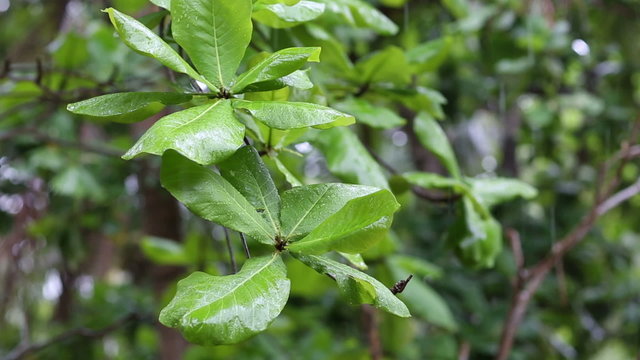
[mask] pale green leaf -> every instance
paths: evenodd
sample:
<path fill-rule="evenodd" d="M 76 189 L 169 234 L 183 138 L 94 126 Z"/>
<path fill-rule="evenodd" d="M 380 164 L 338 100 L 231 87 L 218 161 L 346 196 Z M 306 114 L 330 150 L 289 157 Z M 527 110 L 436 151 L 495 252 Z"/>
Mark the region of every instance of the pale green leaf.
<path fill-rule="evenodd" d="M 353 124 L 355 120 L 353 116 L 338 111 L 324 106 L 310 103 L 277 101 L 245 101 L 239 100 L 234 102 L 234 107 L 248 111 L 254 117 L 271 128 L 284 130 L 311 127 L 325 129 L 337 126 L 345 126 Z"/>
<path fill-rule="evenodd" d="M 360 98 L 351 97 L 332 105 L 335 109 L 354 115 L 358 123 L 363 123 L 375 128 L 382 129 L 389 129 L 398 127 L 403 125 L 407 122 L 395 113 L 386 107 L 373 105 L 371 102 Z"/>
<path fill-rule="evenodd" d="M 254 8 L 253 17 L 256 20 L 270 27 L 279 29 L 292 27 L 318 18 L 324 11 L 325 5 L 317 2 L 304 0 L 290 6 L 281 3 L 271 4 L 267 4 L 263 2 L 258 2 Z"/>
<path fill-rule="evenodd" d="M 112 8 L 107 8 L 104 12 L 108 13 L 110 20 L 124 43 L 131 48 L 140 54 L 154 58 L 166 66 L 177 72 L 186 74 L 199 81 L 210 84 L 200 75 L 183 59 L 179 55 L 175 50 L 151 30 L 135 19 Z"/>
<path fill-rule="evenodd" d="M 357 73 L 359 74 L 356 80 L 362 83 L 388 82 L 401 85 L 410 83 L 410 67 L 407 61 L 403 50 L 395 46 L 390 46 L 385 49 L 369 56 L 357 63 L 355 68 Z"/>
<path fill-rule="evenodd" d="M 192 260 L 190 258 L 183 245 L 173 240 L 151 236 L 147 236 L 142 239 L 140 246 L 144 255 L 155 263 L 165 265 L 190 265 Z"/>
<path fill-rule="evenodd" d="M 202 105 L 168 115 L 154 124 L 122 158 L 130 159 L 142 153 L 161 155 L 168 149 L 173 149 L 190 159 L 200 164 L 205 165 L 219 162 L 230 156 L 243 144 L 244 126 L 235 117 L 230 100 L 220 100 L 215 103 Z"/>
<path fill-rule="evenodd" d="M 172 32 L 175 39 L 185 50 L 196 67 L 202 74 L 218 88 L 227 88 L 232 82 L 252 35 L 252 24 L 251 20 L 252 0 L 172 0 L 171 4 L 172 22 Z"/>
<path fill-rule="evenodd" d="M 171 4 L 171 0 L 150 0 L 152 3 L 160 7 L 170 10 Z"/>
<path fill-rule="evenodd" d="M 344 206 L 323 221 L 306 236 L 288 246 L 289 251 L 318 255 L 332 250 L 349 253 L 359 253 L 366 250 L 373 245 L 379 238 L 367 236 L 349 236 L 360 232 L 365 228 L 384 218 L 392 215 L 400 206 L 391 192 L 387 190 L 379 190 L 379 191 L 349 200 Z M 390 226 L 390 221 L 384 220 L 385 225 Z"/>
<path fill-rule="evenodd" d="M 243 92 L 246 87 L 253 84 L 271 81 L 278 79 L 290 74 L 299 69 L 309 61 L 319 61 L 320 48 L 316 47 L 295 47 L 281 50 L 269 56 L 243 74 L 239 76 L 232 88 L 232 92 L 237 93 Z"/>
<path fill-rule="evenodd" d="M 277 157 L 273 158 L 273 159 L 275 163 L 278 170 L 284 175 L 287 182 L 293 187 L 298 187 L 303 185 L 301 181 L 296 178 L 296 177 Z"/>
<path fill-rule="evenodd" d="M 245 146 L 237 151 L 234 155 L 225 161 L 219 164 L 220 174 L 236 188 L 257 210 L 272 227 L 275 233 L 280 233 L 280 197 L 276 187 L 266 167 L 257 151 L 251 146 Z"/>
<path fill-rule="evenodd" d="M 343 18 L 346 22 L 358 27 L 368 28 L 384 35 L 394 35 L 399 31 L 398 26 L 394 23 L 380 11 L 366 1 L 358 0 L 315 0 L 326 4 L 326 12 L 331 12 Z"/>
<path fill-rule="evenodd" d="M 380 191 L 380 189 L 368 186 L 358 185 L 351 185 L 335 183 L 326 183 L 295 187 L 282 193 L 282 204 L 281 215 L 282 233 L 287 240 L 296 240 L 308 234 L 330 216 L 345 206 L 350 200 L 369 195 Z"/>
<path fill-rule="evenodd" d="M 356 268 L 363 271 L 368 269 L 368 267 L 363 258 L 361 254 L 354 254 L 339 252 L 340 256 L 341 256 L 347 260 L 348 260 L 350 264 L 354 266 Z"/>
<path fill-rule="evenodd" d="M 517 197 L 521 197 L 525 199 L 530 199 L 537 196 L 537 190 L 533 187 L 523 182 L 516 179 L 500 178 L 468 178 L 467 181 L 471 184 L 471 188 L 475 196 L 484 206 L 489 207 L 511 200 Z"/>
<path fill-rule="evenodd" d="M 289 296 L 290 282 L 286 277 L 286 268 L 278 253 L 271 256 L 257 257 L 249 259 L 237 274 L 226 276 L 214 276 L 201 272 L 196 272 L 179 282 L 175 298 L 160 312 L 160 323 L 178 329 L 188 341 L 202 345 L 234 344 L 245 340 L 267 328 L 283 309 Z"/>
<path fill-rule="evenodd" d="M 412 185 L 418 186 L 427 189 L 437 189 L 450 190 L 460 194 L 465 194 L 469 192 L 468 186 L 463 182 L 457 179 L 446 177 L 435 173 L 417 172 L 410 172 L 402 175 L 403 178 Z"/>
<path fill-rule="evenodd" d="M 161 169 L 161 183 L 169 192 L 195 214 L 205 219 L 245 234 L 258 241 L 265 244 L 273 244 L 276 232 L 256 210 L 252 204 L 231 184 L 221 176 L 209 169 L 193 162 L 173 151 L 169 151 L 164 154 Z"/>
<path fill-rule="evenodd" d="M 384 172 L 380 165 L 375 161 L 355 134 L 349 128 L 336 128 L 321 132 L 314 138 L 313 142 L 325 156 L 329 170 L 335 175 L 345 182 L 362 184 L 374 186 L 382 188 L 389 188 Z"/>
<path fill-rule="evenodd" d="M 461 175 L 457 160 L 446 134 L 434 118 L 429 114 L 425 112 L 420 112 L 414 120 L 414 130 L 418 138 L 424 147 L 433 153 L 442 163 L 452 176 L 459 179 Z"/>
<path fill-rule="evenodd" d="M 335 280 L 342 296 L 346 298 L 349 303 L 354 305 L 361 304 L 371 304 L 376 307 L 395 315 L 402 317 L 410 317 L 411 315 L 405 304 L 401 301 L 385 286 L 377 280 L 366 274 L 350 267 L 332 260 L 325 257 L 311 255 L 293 254 L 296 258 L 320 273 L 328 275 Z"/>

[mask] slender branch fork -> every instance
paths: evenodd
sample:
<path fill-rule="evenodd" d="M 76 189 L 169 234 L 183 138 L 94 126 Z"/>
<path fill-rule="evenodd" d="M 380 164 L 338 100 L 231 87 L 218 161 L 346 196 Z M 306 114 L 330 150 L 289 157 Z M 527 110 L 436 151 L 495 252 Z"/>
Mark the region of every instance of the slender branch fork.
<path fill-rule="evenodd" d="M 635 121 L 629 140 L 622 143 L 622 149 L 608 160 L 603 166 L 599 177 L 594 204 L 590 210 L 573 230 L 554 244 L 550 252 L 534 266 L 529 268 L 525 267 L 519 235 L 516 230 L 510 229 L 506 231 L 514 256 L 517 267 L 517 275 L 513 285 L 513 295 L 507 317 L 504 324 L 496 360 L 507 360 L 510 354 L 518 327 L 523 319 L 530 301 L 547 275 L 563 258 L 568 252 L 584 239 L 599 218 L 611 210 L 640 193 L 640 178 L 633 184 L 617 192 L 614 192 L 622 180 L 622 170 L 630 159 L 640 157 L 640 145 L 631 145 L 632 142 L 636 142 L 640 133 L 640 118 Z M 618 163 L 615 173 L 610 181 L 606 182 L 606 176 L 614 163 Z"/>

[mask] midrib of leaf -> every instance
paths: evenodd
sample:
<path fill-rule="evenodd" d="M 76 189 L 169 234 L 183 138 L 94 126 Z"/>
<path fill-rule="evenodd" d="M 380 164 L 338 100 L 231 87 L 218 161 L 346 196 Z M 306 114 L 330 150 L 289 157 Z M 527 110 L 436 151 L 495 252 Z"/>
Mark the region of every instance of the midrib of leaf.
<path fill-rule="evenodd" d="M 324 196 L 329 191 L 330 187 L 327 187 L 325 190 L 299 220 L 290 232 L 286 237 L 288 239 L 294 232 L 304 219 L 308 216 L 311 211 Z"/>
<path fill-rule="evenodd" d="M 224 84 L 225 85 L 221 71 L 221 69 L 220 58 L 218 45 L 217 26 L 215 14 L 215 4 L 212 3 L 212 17 L 213 25 L 214 43 L 214 47 L 216 54 L 215 56 L 217 64 L 220 83 L 220 86 L 224 88 Z"/>
<path fill-rule="evenodd" d="M 255 219 L 247 210 L 244 206 L 242 206 L 232 194 L 226 191 L 225 187 L 222 187 L 227 195 L 229 196 L 240 209 L 248 215 L 248 216 L 267 236 L 267 237 L 271 237 L 271 234 L 264 228 L 262 224 L 261 224 L 257 221 Z"/>
<path fill-rule="evenodd" d="M 252 177 L 257 187 L 260 194 L 260 198 L 263 205 L 271 223 L 273 226 L 276 233 L 279 233 L 279 227 L 277 223 L 274 219 L 269 208 L 266 203 L 266 196 L 262 191 L 262 189 L 259 183 L 255 177 Z"/>
<path fill-rule="evenodd" d="M 253 279 L 266 268 L 273 263 L 278 255 L 277 253 L 274 253 L 271 259 L 261 267 L 252 273 L 247 275 L 244 279 L 233 288 L 227 291 L 221 296 L 212 302 L 198 307 L 193 309 L 189 312 L 184 315 L 183 318 L 202 308 L 206 306 L 210 306 L 214 303 L 225 300 L 230 294 L 234 296 L 233 303 L 236 304 L 238 303 L 235 297 L 235 292 L 237 289 Z M 207 318 L 209 317 L 211 310 L 209 307 Z"/>
<path fill-rule="evenodd" d="M 216 106 L 222 102 L 223 101 L 218 101 L 210 106 L 209 108 L 205 109 L 202 113 L 198 115 L 194 118 L 184 123 L 179 125 L 175 128 L 173 129 L 179 129 L 189 124 L 198 120 L 199 119 L 214 108 Z"/>

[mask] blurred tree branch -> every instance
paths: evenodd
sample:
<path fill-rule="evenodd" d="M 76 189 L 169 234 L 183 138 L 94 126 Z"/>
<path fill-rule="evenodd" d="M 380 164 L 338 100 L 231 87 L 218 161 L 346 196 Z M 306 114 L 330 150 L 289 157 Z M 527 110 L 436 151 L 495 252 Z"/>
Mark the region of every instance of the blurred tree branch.
<path fill-rule="evenodd" d="M 604 164 L 597 184 L 595 201 L 591 209 L 571 232 L 554 244 L 550 252 L 542 260 L 532 267 L 525 269 L 518 233 L 514 230 L 508 230 L 507 234 L 516 260 L 517 274 L 514 284 L 514 291 L 507 317 L 504 324 L 496 360 L 507 360 L 510 354 L 518 327 L 523 319 L 529 303 L 547 275 L 563 258 L 566 254 L 585 238 L 600 217 L 640 193 L 640 177 L 636 182 L 621 190 L 614 192 L 622 180 L 622 171 L 629 160 L 640 155 L 640 146 L 630 144 L 637 141 L 640 131 L 640 118 L 635 121 L 628 140 L 622 143 L 621 150 L 615 154 Z M 605 181 L 606 175 L 616 161 L 618 165 L 612 178 L 608 183 Z"/>

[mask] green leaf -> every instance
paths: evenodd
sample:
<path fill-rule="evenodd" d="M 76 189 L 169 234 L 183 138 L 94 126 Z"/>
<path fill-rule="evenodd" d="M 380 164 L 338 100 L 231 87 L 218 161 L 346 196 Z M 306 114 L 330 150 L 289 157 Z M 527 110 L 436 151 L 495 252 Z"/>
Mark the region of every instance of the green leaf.
<path fill-rule="evenodd" d="M 252 204 L 268 223 L 272 226 L 274 233 L 280 233 L 280 197 L 276 187 L 266 167 L 257 151 L 251 146 L 245 146 L 237 151 L 234 155 L 225 161 L 219 164 L 220 174 L 228 181 Z"/>
<path fill-rule="evenodd" d="M 325 257 L 311 255 L 293 254 L 293 256 L 318 272 L 322 274 L 326 274 L 335 279 L 342 296 L 346 298 L 349 303 L 354 305 L 359 304 L 371 304 L 392 314 L 402 317 L 410 317 L 411 315 L 405 304 L 401 301 L 385 286 L 377 280 L 366 274 L 348 266 L 329 259 Z"/>
<path fill-rule="evenodd" d="M 408 84 L 411 80 L 409 71 L 410 67 L 407 61 L 403 50 L 395 46 L 389 46 L 384 50 L 371 55 L 357 63 L 355 68 L 357 73 L 359 74 L 356 80 L 362 83 L 388 82 L 401 85 Z"/>
<path fill-rule="evenodd" d="M 273 158 L 273 159 L 275 163 L 278 170 L 284 175 L 287 182 L 293 187 L 298 187 L 303 185 L 301 181 L 297 179 L 293 173 L 276 157 Z"/>
<path fill-rule="evenodd" d="M 183 245 L 173 240 L 151 236 L 147 236 L 141 240 L 141 248 L 144 255 L 155 263 L 165 265 L 191 265 L 191 259 L 185 250 Z"/>
<path fill-rule="evenodd" d="M 198 70 L 219 89 L 228 88 L 243 57 L 252 35 L 252 24 L 251 20 L 252 0 L 172 0 L 171 4 L 172 22 L 172 31 L 175 41 L 183 47 Z"/>
<path fill-rule="evenodd" d="M 230 100 L 220 100 L 212 104 L 201 105 L 171 114 L 161 119 L 152 126 L 122 158 L 130 159 L 142 153 L 161 155 L 168 149 L 173 149 L 190 159 L 200 164 L 205 165 L 219 162 L 229 157 L 243 144 L 244 133 L 245 127 L 235 118 Z"/>
<path fill-rule="evenodd" d="M 333 107 L 341 111 L 354 115 L 358 123 L 363 123 L 375 128 L 382 129 L 389 129 L 398 127 L 403 125 L 406 123 L 405 119 L 398 116 L 395 112 L 388 109 L 387 107 L 377 106 L 366 100 L 359 98 L 351 97 L 339 103 L 333 104 Z"/>
<path fill-rule="evenodd" d="M 169 151 L 164 154 L 161 169 L 161 183 L 169 192 L 195 214 L 205 219 L 246 234 L 257 241 L 266 244 L 273 244 L 276 232 L 263 218 L 249 201 L 231 184 L 221 176 L 209 169 L 193 162 L 173 151 Z"/>
<path fill-rule="evenodd" d="M 151 30 L 135 19 L 112 8 L 107 8 L 104 12 L 108 13 L 110 20 L 124 43 L 132 49 L 141 54 L 147 56 L 154 58 L 164 65 L 172 69 L 177 72 L 186 74 L 195 79 L 203 82 L 208 85 L 211 84 L 199 74 L 183 59 L 178 54 L 175 50 Z"/>
<path fill-rule="evenodd" d="M 171 0 L 150 0 L 152 3 L 160 7 L 170 10 L 171 4 Z"/>
<path fill-rule="evenodd" d="M 451 190 L 460 194 L 466 194 L 470 191 L 467 185 L 463 182 L 457 179 L 445 177 L 441 175 L 433 173 L 417 172 L 410 172 L 402 175 L 402 177 L 412 185 L 418 186 L 427 189 L 438 189 Z"/>
<path fill-rule="evenodd" d="M 430 72 L 436 70 L 446 59 L 453 42 L 453 39 L 449 37 L 446 37 L 430 41 L 419 45 L 413 48 L 406 53 L 408 61 L 413 64 L 417 64 L 417 68 L 419 72 Z"/>
<path fill-rule="evenodd" d="M 414 120 L 414 130 L 418 138 L 424 147 L 433 153 L 442 163 L 452 176 L 456 178 L 460 178 L 461 174 L 454 152 L 444 131 L 432 116 L 425 112 L 422 112 L 418 114 Z"/>
<path fill-rule="evenodd" d="M 250 258 L 244 265 L 239 273 L 227 276 L 214 276 L 201 272 L 196 272 L 179 282 L 175 298 L 160 312 L 160 323 L 178 329 L 188 341 L 202 345 L 234 344 L 247 339 L 267 328 L 283 309 L 289 296 L 290 282 L 286 277 L 286 268 L 279 255 Z"/>
<path fill-rule="evenodd" d="M 338 111 L 324 106 L 310 103 L 278 101 L 247 101 L 239 100 L 234 102 L 234 107 L 248 111 L 254 117 L 271 128 L 284 130 L 311 127 L 325 129 L 337 126 L 345 126 L 353 124 L 355 120 L 353 116 Z"/>
<path fill-rule="evenodd" d="M 360 0 L 315 0 L 327 4 L 326 12 L 332 12 L 342 17 L 346 22 L 358 27 L 369 28 L 383 35 L 395 35 L 399 30 L 397 25 L 376 8 L 367 2 Z"/>
<path fill-rule="evenodd" d="M 304 0 L 290 6 L 281 3 L 271 4 L 267 4 L 263 2 L 258 2 L 254 8 L 253 17 L 256 20 L 270 27 L 279 29 L 292 27 L 318 18 L 325 11 L 325 4 Z"/>
<path fill-rule="evenodd" d="M 252 84 L 263 82 L 272 81 L 290 74 L 299 69 L 309 61 L 319 61 L 319 57 L 321 49 L 317 47 L 295 47 L 281 50 L 269 56 L 240 76 L 232 88 L 232 92 L 237 93 L 243 92 L 246 87 Z"/>
<path fill-rule="evenodd" d="M 349 261 L 349 263 L 358 269 L 363 271 L 368 269 L 368 267 L 363 258 L 361 254 L 352 254 L 339 252 L 340 256 L 344 258 Z"/>
<path fill-rule="evenodd" d="M 141 109 L 152 103 L 160 103 L 164 105 L 174 105 L 184 103 L 190 101 L 193 96 L 186 94 L 156 92 L 129 92 L 125 93 L 117 93 L 104 95 L 92 98 L 67 105 L 67 110 L 75 114 L 99 117 L 108 117 L 121 115 L 131 113 Z"/>
<path fill-rule="evenodd" d="M 537 190 L 533 187 L 523 182 L 516 179 L 500 178 L 468 178 L 467 180 L 471 185 L 472 192 L 483 205 L 489 208 L 493 206 L 513 199 L 517 197 L 521 197 L 525 199 L 530 199 L 537 196 Z"/>
<path fill-rule="evenodd" d="M 345 182 L 362 184 L 374 186 L 382 188 L 389 188 L 387 181 L 382 168 L 371 156 L 368 151 L 353 132 L 347 128 L 336 128 L 320 132 L 313 141 L 315 144 L 325 156 L 329 170 L 335 175 Z"/>
<path fill-rule="evenodd" d="M 366 250 L 373 245 L 378 238 L 366 236 L 351 237 L 356 233 L 380 220 L 393 214 L 400 206 L 391 192 L 387 190 L 380 190 L 370 194 L 350 200 L 339 210 L 330 216 L 316 227 L 304 238 L 288 246 L 289 251 L 318 255 L 332 250 L 349 253 L 359 253 Z M 391 226 L 388 220 L 385 225 Z"/>
<path fill-rule="evenodd" d="M 442 297 L 439 295 L 421 279 L 413 278 L 398 297 L 405 302 L 413 314 L 422 318 L 432 324 L 451 331 L 456 331 L 458 327 L 449 307 Z M 393 277 L 397 279 L 406 279 L 412 272 L 394 262 L 390 261 L 387 264 Z"/>
<path fill-rule="evenodd" d="M 388 257 L 388 262 L 394 266 L 394 268 L 401 269 L 406 272 L 406 276 L 401 274 L 393 277 L 401 278 L 405 276 L 405 278 L 410 274 L 420 277 L 438 278 L 442 276 L 443 271 L 437 266 L 423 259 L 417 257 L 405 255 L 396 255 L 398 254 Z"/>

